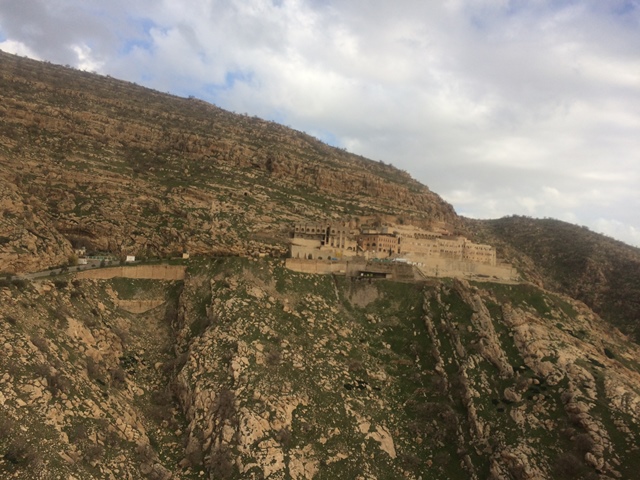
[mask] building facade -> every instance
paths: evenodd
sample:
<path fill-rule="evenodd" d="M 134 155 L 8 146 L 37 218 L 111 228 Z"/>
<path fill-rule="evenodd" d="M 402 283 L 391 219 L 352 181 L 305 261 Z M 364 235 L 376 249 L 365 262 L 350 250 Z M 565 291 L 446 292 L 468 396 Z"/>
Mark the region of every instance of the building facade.
<path fill-rule="evenodd" d="M 294 225 L 291 242 L 291 257 L 305 259 L 342 259 L 346 257 L 361 256 L 368 258 L 391 259 L 403 259 L 417 263 L 431 259 L 446 259 L 495 266 L 497 262 L 495 249 L 491 245 L 476 244 L 462 236 L 445 234 L 440 232 L 424 230 L 413 226 L 388 226 L 372 228 L 356 228 L 354 224 L 349 222 L 314 222 Z"/>

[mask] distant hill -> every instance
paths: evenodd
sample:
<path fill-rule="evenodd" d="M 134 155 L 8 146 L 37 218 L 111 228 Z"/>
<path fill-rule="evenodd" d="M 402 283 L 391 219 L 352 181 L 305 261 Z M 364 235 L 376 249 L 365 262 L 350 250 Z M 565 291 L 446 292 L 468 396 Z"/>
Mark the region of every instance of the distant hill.
<path fill-rule="evenodd" d="M 640 249 L 572 224 L 552 219 L 534 219 L 526 217 L 513 216 L 495 220 L 471 221 L 477 226 L 476 233 L 483 232 L 487 240 L 497 245 L 505 256 L 510 257 L 531 279 L 537 279 L 548 289 L 560 291 L 584 302 L 603 317 L 634 337 L 636 341 L 640 341 Z"/>

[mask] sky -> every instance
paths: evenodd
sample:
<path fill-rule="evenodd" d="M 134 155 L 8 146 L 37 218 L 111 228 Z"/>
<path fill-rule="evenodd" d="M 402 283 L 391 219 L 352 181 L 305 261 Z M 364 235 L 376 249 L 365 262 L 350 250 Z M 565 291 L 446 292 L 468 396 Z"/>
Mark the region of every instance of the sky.
<path fill-rule="evenodd" d="M 0 0 L 0 50 L 117 77 L 172 94 L 197 97 L 229 110 L 273 120 L 315 136 L 331 144 L 403 169 L 451 203 L 459 214 L 475 218 L 497 218 L 512 214 L 563 219 L 640 247 L 640 0 L 275 0 Z"/>

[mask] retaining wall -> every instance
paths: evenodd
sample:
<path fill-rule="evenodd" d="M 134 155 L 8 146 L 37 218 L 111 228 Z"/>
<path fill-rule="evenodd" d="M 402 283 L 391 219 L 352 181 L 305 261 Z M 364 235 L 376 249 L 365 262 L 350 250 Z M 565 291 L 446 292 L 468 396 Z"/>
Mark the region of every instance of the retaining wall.
<path fill-rule="evenodd" d="M 116 277 L 139 279 L 168 280 L 184 280 L 186 273 L 186 266 L 176 265 L 140 265 L 136 266 L 126 266 L 108 267 L 77 272 L 76 277 L 82 279 L 110 279 Z"/>
<path fill-rule="evenodd" d="M 390 274 L 392 278 L 399 280 L 416 280 L 420 279 L 410 264 L 366 261 L 364 259 L 349 261 L 307 260 L 309 259 L 288 258 L 285 264 L 287 268 L 296 272 L 312 274 L 338 274 L 354 276 L 363 271 Z M 517 271 L 507 264 L 502 264 L 495 266 L 470 262 L 466 262 L 448 259 L 429 259 L 416 267 L 425 277 L 451 277 L 456 278 L 485 277 L 503 280 L 515 280 L 517 276 Z"/>

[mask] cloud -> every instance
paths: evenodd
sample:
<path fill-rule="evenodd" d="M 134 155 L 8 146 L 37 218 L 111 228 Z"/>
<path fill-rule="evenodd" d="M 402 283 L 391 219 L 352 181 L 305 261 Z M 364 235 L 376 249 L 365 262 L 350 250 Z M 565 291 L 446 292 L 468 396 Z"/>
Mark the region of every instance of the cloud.
<path fill-rule="evenodd" d="M 13 40 L 5 40 L 0 43 L 0 50 L 17 55 L 24 56 L 35 59 L 40 60 L 40 57 L 35 53 L 27 46 L 21 42 Z"/>
<path fill-rule="evenodd" d="M 263 116 L 318 135 L 359 154 L 392 163 L 410 173 L 452 202 L 460 213 L 483 218 L 514 213 L 570 219 L 593 228 L 605 221 L 626 241 L 638 243 L 640 196 L 636 188 L 640 175 L 640 7 L 637 1 L 467 0 L 450 0 L 443 2 L 367 0 L 336 2 L 320 0 L 184 0 L 136 1 L 60 0 L 56 2 L 11 0 L 0 5 L 0 35 L 29 55 L 98 71 L 182 95 L 196 95 L 228 109 Z"/>

